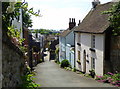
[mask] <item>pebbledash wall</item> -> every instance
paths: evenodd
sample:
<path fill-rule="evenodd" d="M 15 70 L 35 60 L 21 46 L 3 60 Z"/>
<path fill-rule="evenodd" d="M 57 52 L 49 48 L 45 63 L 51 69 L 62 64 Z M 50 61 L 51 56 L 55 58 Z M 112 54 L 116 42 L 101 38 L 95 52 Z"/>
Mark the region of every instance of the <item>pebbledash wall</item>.
<path fill-rule="evenodd" d="M 18 49 L 20 48 L 16 47 L 13 43 L 11 43 L 10 39 L 7 38 L 9 37 L 4 37 L 2 40 L 3 44 L 2 42 L 2 87 L 15 87 L 22 83 L 21 76 L 23 75 L 24 71 L 24 62 L 23 53 Z"/>

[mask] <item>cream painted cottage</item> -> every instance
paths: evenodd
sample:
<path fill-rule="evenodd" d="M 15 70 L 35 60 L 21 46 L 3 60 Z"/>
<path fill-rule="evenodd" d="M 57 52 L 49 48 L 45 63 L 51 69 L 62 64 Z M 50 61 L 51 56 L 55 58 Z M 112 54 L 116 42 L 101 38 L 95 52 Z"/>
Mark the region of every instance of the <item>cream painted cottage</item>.
<path fill-rule="evenodd" d="M 75 53 L 76 69 L 81 71 L 85 73 L 89 73 L 90 70 L 94 69 L 97 76 L 98 75 L 102 75 L 107 72 L 110 71 L 110 60 L 109 62 L 110 56 L 110 45 L 111 30 L 109 26 L 108 15 L 102 13 L 102 12 L 107 10 L 111 7 L 113 3 L 111 2 L 106 3 L 104 4 L 100 4 L 99 0 L 94 0 L 94 2 L 92 2 L 93 6 L 93 7 L 87 15 L 75 30 Z"/>

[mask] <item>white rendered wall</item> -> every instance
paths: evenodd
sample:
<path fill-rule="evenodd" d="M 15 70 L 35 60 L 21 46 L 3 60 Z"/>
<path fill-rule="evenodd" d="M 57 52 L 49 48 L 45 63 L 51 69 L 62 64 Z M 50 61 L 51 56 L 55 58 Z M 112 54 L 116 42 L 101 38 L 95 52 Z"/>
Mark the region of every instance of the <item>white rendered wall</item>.
<path fill-rule="evenodd" d="M 65 37 L 61 37 L 60 35 L 59 40 L 59 60 L 60 62 L 65 59 Z"/>
<path fill-rule="evenodd" d="M 78 51 L 81 51 L 81 46 L 79 45 L 77 45 L 77 43 L 81 43 L 80 40 L 81 40 L 80 33 L 75 33 L 75 62 L 76 68 L 77 70 L 81 70 L 81 66 L 82 65 L 78 64 L 77 59 L 78 61 Z"/>
<path fill-rule="evenodd" d="M 104 47 L 104 34 L 94 34 L 95 36 L 95 52 L 93 52 L 90 50 L 89 50 L 91 47 L 91 34 L 83 33 L 81 33 L 81 62 L 82 72 L 83 70 L 83 53 L 85 49 L 86 53 L 86 60 L 90 61 L 88 62 L 86 62 L 86 73 L 89 73 L 89 70 L 91 70 L 91 57 L 95 58 L 95 69 L 96 75 L 103 75 L 103 61 L 104 55 L 103 57 Z"/>
<path fill-rule="evenodd" d="M 69 33 L 66 37 L 66 44 L 74 45 L 74 35 L 73 31 Z"/>

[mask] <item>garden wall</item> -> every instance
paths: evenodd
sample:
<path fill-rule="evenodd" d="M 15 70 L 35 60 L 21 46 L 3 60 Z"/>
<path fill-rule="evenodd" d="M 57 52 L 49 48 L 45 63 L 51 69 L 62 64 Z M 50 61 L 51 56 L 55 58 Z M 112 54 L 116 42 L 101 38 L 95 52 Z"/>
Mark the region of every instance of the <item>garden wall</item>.
<path fill-rule="evenodd" d="M 110 59 L 112 67 L 111 65 L 112 68 L 112 71 L 115 72 L 116 71 L 120 72 L 120 36 L 112 36 L 111 41 L 110 54 Z"/>
<path fill-rule="evenodd" d="M 12 44 L 10 40 L 6 35 L 6 37 L 4 36 L 2 40 L 2 87 L 15 87 L 22 83 L 21 76 L 23 75 L 24 71 L 24 62 L 23 53 L 18 49 L 20 48 L 16 47 L 13 43 Z"/>

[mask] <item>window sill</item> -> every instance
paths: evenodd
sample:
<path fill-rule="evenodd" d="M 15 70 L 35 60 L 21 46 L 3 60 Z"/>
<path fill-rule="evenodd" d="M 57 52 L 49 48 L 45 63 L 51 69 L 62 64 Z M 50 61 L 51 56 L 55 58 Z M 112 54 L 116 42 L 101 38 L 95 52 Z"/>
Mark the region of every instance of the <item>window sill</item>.
<path fill-rule="evenodd" d="M 89 50 L 93 51 L 94 52 L 95 52 L 95 48 L 90 48 Z"/>

